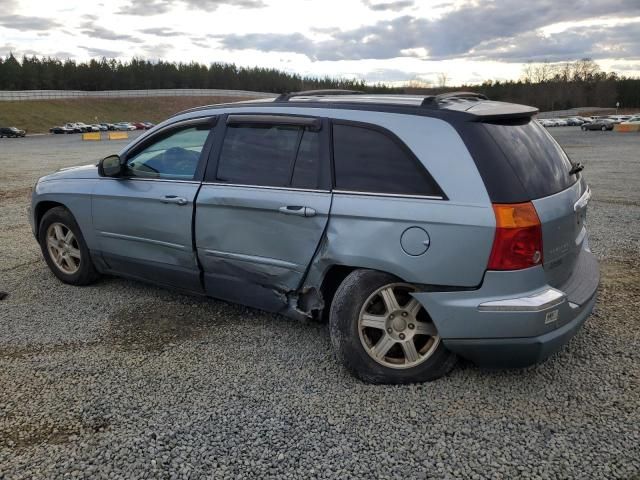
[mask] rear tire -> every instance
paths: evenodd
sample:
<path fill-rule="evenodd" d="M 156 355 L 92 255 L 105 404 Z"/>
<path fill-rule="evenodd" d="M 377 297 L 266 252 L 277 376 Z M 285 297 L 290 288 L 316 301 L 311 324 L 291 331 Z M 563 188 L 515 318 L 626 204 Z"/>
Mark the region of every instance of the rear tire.
<path fill-rule="evenodd" d="M 99 276 L 91 259 L 89 251 L 80 229 L 71 213 L 65 207 L 56 207 L 47 211 L 43 216 L 39 226 L 38 238 L 45 261 L 56 277 L 65 283 L 78 286 L 92 284 Z"/>
<path fill-rule="evenodd" d="M 581 130 L 584 131 L 588 130 L 587 129 L 585 126 L 581 126 Z"/>
<path fill-rule="evenodd" d="M 607 127 L 606 126 L 602 126 L 601 129 L 602 131 L 606 131 L 607 129 Z"/>
<path fill-rule="evenodd" d="M 387 273 L 372 270 L 358 269 L 349 274 L 338 288 L 331 306 L 329 325 L 332 342 L 338 356 L 348 370 L 363 381 L 378 384 L 400 384 L 431 381 L 446 375 L 456 364 L 456 355 L 446 349 L 437 333 L 435 326 L 426 311 L 409 293 L 417 288 Z"/>

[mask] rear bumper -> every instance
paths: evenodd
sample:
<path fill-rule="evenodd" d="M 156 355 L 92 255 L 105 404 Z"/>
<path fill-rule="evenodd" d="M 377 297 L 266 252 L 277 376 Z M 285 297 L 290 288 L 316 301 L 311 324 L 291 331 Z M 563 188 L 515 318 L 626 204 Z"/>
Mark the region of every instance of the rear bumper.
<path fill-rule="evenodd" d="M 534 337 L 516 338 L 480 339 L 454 339 L 442 340 L 446 347 L 463 357 L 485 368 L 517 368 L 526 367 L 543 361 L 563 347 L 577 332 L 591 313 L 596 300 L 595 294 L 590 301 L 577 311 L 575 317 L 563 326 L 544 334 Z"/>
<path fill-rule="evenodd" d="M 514 272 L 487 271 L 481 288 L 471 291 L 439 292 L 422 292 L 413 294 L 425 307 L 432 318 L 445 345 L 451 350 L 481 366 L 493 368 L 507 368 L 528 366 L 542 361 L 561 348 L 579 329 L 589 315 L 595 303 L 599 277 L 598 265 L 590 251 L 583 249 L 573 274 L 564 284 L 553 289 L 547 282 L 542 266 Z"/>

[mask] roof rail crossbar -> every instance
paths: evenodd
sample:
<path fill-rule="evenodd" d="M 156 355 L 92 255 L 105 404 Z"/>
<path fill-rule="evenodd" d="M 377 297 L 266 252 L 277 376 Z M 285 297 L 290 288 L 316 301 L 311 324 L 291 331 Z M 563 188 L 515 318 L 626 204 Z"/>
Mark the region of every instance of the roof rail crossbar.
<path fill-rule="evenodd" d="M 284 93 L 278 96 L 275 100 L 277 102 L 289 101 L 291 98 L 305 96 L 339 95 L 363 94 L 365 92 L 353 90 L 339 89 L 320 89 L 318 90 L 311 90 L 294 92 Z"/>

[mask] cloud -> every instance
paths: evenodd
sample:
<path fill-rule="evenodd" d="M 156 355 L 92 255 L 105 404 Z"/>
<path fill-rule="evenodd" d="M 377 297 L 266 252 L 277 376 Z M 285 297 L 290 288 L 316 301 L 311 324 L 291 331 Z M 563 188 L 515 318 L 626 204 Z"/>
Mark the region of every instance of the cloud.
<path fill-rule="evenodd" d="M 5 45 L 0 45 L 0 56 L 5 57 L 3 56 L 7 56 L 11 53 L 14 53 L 15 56 L 16 49 L 15 45 L 11 44 L 3 44 Z"/>
<path fill-rule="evenodd" d="M 85 23 L 82 33 L 90 37 L 95 39 L 112 40 L 120 40 L 127 41 L 135 43 L 139 43 L 143 42 L 140 39 L 130 35 L 117 33 L 100 26 L 95 25 L 91 23 Z"/>
<path fill-rule="evenodd" d="M 223 5 L 232 6 L 245 9 L 253 9 L 266 7 L 264 0 L 181 0 L 186 4 L 192 8 L 212 11 Z"/>
<path fill-rule="evenodd" d="M 15 0 L 0 0 L 0 12 L 8 13 L 13 11 L 14 10 L 16 5 L 17 5 L 17 1 Z"/>
<path fill-rule="evenodd" d="M 611 68 L 615 70 L 624 71 L 640 71 L 640 62 L 634 62 L 630 63 L 618 63 L 611 65 Z"/>
<path fill-rule="evenodd" d="M 154 28 L 148 28 L 140 30 L 141 33 L 158 36 L 165 37 L 178 36 L 182 36 L 183 33 L 168 28 L 162 27 L 156 27 Z"/>
<path fill-rule="evenodd" d="M 632 18 L 640 15 L 640 2 L 636 0 L 621 0 L 614 2 L 606 0 L 595 0 L 579 3 L 566 1 L 542 0 L 535 2 L 522 2 L 518 0 L 493 0 L 462 5 L 436 19 L 420 18 L 406 15 L 345 31 L 328 29 L 323 31 L 331 38 L 316 42 L 299 33 L 277 34 L 233 34 L 217 38 L 225 48 L 301 53 L 313 60 L 330 60 L 386 59 L 409 56 L 407 52 L 425 51 L 429 59 L 459 58 L 474 55 L 474 50 L 492 42 L 499 42 L 520 38 L 529 39 L 539 28 L 565 21 L 575 21 L 602 17 Z M 629 41 L 639 43 L 638 36 L 630 36 Z M 490 51 L 486 48 L 482 55 L 490 59 Z"/>
<path fill-rule="evenodd" d="M 11 29 L 23 31 L 46 31 L 60 26 L 60 24 L 53 20 L 45 18 L 19 15 L 0 15 L 0 26 Z"/>
<path fill-rule="evenodd" d="M 266 6 L 263 0 L 147 0 L 144 2 L 136 1 L 132 1 L 126 6 L 121 7 L 116 13 L 121 14 L 143 16 L 152 16 L 167 13 L 175 7 L 180 8 L 188 8 L 209 11 L 214 11 L 220 6 L 225 5 L 248 9 L 255 8 L 261 8 Z"/>
<path fill-rule="evenodd" d="M 161 59 L 165 57 L 170 50 L 174 48 L 174 44 L 165 43 L 161 43 L 163 44 L 158 44 L 145 46 L 141 49 L 144 51 L 147 58 L 156 59 Z"/>
<path fill-rule="evenodd" d="M 167 12 L 171 9 L 173 2 L 169 0 L 148 0 L 143 2 L 137 1 L 132 1 L 129 5 L 121 7 L 116 13 L 121 14 L 141 16 L 152 16 L 162 14 Z"/>
<path fill-rule="evenodd" d="M 351 74 L 357 78 L 362 78 L 366 81 L 375 83 L 380 82 L 404 82 L 412 80 L 425 80 L 426 77 L 432 74 L 430 73 L 421 73 L 398 69 L 381 68 L 365 72 L 366 73 L 359 72 Z M 433 73 L 434 77 L 437 74 Z"/>
<path fill-rule="evenodd" d="M 113 50 L 97 48 L 87 47 L 79 47 L 84 49 L 88 52 L 90 56 L 95 57 L 99 57 L 116 58 L 122 56 L 123 52 Z"/>
<path fill-rule="evenodd" d="M 510 62 L 543 61 L 557 62 L 587 57 L 595 59 L 609 58 L 614 59 L 640 59 L 640 21 L 627 24 L 623 26 L 579 27 L 570 28 L 559 33 L 544 35 L 536 32 L 526 33 L 510 39 L 501 39 L 484 43 L 473 51 L 472 56 L 479 59 L 487 59 Z"/>
<path fill-rule="evenodd" d="M 371 0 L 363 0 L 363 3 L 370 9 L 376 11 L 392 11 L 397 12 L 414 5 L 414 0 L 398 0 L 389 2 L 377 3 Z"/>

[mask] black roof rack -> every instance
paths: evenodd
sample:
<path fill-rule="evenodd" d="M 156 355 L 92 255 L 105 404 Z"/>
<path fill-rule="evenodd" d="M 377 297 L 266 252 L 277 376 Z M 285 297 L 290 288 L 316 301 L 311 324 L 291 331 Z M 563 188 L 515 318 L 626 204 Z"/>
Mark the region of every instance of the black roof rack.
<path fill-rule="evenodd" d="M 488 97 L 483 94 L 472 92 L 457 91 L 455 92 L 450 92 L 441 94 L 434 96 L 429 96 L 425 97 L 420 106 L 427 107 L 438 108 L 440 103 L 445 103 L 449 101 L 479 100 L 489 100 Z"/>
<path fill-rule="evenodd" d="M 274 101 L 279 102 L 287 101 L 294 97 L 307 96 L 337 95 L 344 95 L 361 94 L 365 93 L 361 91 L 342 89 L 321 89 L 317 90 L 311 90 L 294 92 L 284 93 L 278 96 Z"/>

